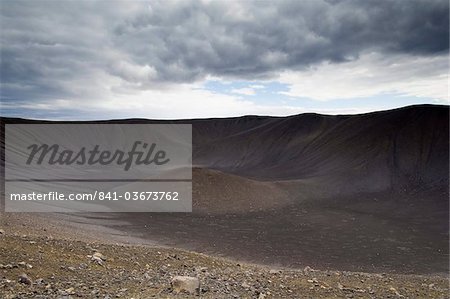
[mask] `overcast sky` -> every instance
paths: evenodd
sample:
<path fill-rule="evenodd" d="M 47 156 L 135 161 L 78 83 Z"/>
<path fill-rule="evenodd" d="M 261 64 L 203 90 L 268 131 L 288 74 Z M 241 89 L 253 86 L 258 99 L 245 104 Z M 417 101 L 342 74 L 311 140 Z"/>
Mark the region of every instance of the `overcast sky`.
<path fill-rule="evenodd" d="M 448 104 L 449 34 L 449 0 L 381 0 L 241 1 L 33 1 L 1 0 L 1 115 L 53 119 L 97 119 L 137 117 L 160 118 L 224 117 L 250 114 L 271 115 L 286 115 L 308 112 L 337 114 L 365 112 L 422 103 Z"/>

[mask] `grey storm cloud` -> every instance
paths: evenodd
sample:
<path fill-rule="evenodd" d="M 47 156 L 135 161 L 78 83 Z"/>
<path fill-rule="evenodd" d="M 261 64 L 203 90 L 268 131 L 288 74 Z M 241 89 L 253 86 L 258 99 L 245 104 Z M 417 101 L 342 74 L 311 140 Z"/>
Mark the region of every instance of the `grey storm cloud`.
<path fill-rule="evenodd" d="M 375 52 L 389 55 L 431 56 L 448 54 L 449 40 L 449 4 L 447 0 L 413 0 L 315 1 L 186 1 L 117 2 L 103 1 L 1 1 L 1 65 L 2 99 L 35 97 L 57 97 L 89 95 L 94 87 L 101 83 L 103 75 L 118 77 L 136 88 L 156 88 L 165 84 L 191 82 L 210 76 L 245 79 L 271 78 L 284 70 L 299 70 L 326 61 L 337 63 L 358 59 L 362 53 Z"/>

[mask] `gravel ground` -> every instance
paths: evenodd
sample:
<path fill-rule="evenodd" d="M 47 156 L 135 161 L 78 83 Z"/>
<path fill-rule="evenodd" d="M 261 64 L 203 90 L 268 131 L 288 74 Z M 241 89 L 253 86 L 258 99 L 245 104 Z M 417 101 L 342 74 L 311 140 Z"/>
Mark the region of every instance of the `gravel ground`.
<path fill-rule="evenodd" d="M 156 247 L 107 243 L 102 240 L 96 242 L 89 238 L 80 241 L 81 234 L 70 234 L 54 225 L 30 226 L 30 218 L 21 225 L 17 225 L 10 215 L 2 218 L 0 229 L 0 298 L 195 298 L 400 298 L 449 298 L 449 277 L 405 275 L 374 274 L 334 271 L 317 271 L 308 267 L 300 270 L 274 269 L 256 265 L 238 263 L 234 261 L 176 249 Z M 177 294 L 172 287 L 171 280 L 178 275 L 194 277 L 200 279 L 200 291 L 192 293 L 182 292 Z M 15 216 L 15 221 L 21 217 Z"/>

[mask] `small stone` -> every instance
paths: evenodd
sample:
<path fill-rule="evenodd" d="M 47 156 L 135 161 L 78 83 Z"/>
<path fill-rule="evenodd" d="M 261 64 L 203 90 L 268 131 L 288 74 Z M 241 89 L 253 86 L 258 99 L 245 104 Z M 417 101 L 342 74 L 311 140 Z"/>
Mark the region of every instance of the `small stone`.
<path fill-rule="evenodd" d="M 199 279 L 195 277 L 185 276 L 176 276 L 172 279 L 171 283 L 173 290 L 175 293 L 186 292 L 190 294 L 198 294 L 200 291 L 200 283 Z"/>
<path fill-rule="evenodd" d="M 44 284 L 44 279 L 40 278 L 41 279 L 38 279 L 34 282 L 38 285 Z"/>
<path fill-rule="evenodd" d="M 104 264 L 104 262 L 101 258 L 94 255 L 91 257 L 91 261 L 96 262 L 98 264 L 103 266 Z"/>
<path fill-rule="evenodd" d="M 75 288 L 71 287 L 67 289 L 66 288 L 65 292 L 70 295 L 71 295 L 75 294 L 74 289 Z"/>
<path fill-rule="evenodd" d="M 21 283 L 25 284 L 30 285 L 32 284 L 32 280 L 24 273 L 19 276 L 19 283 Z"/>
<path fill-rule="evenodd" d="M 241 285 L 243 288 L 248 289 L 250 288 L 250 285 L 249 285 L 245 282 L 244 281 Z"/>
<path fill-rule="evenodd" d="M 390 289 L 389 290 L 396 294 L 396 296 L 403 298 L 404 296 L 399 293 L 394 287 L 390 287 Z"/>
<path fill-rule="evenodd" d="M 108 260 L 107 259 L 106 256 L 105 256 L 99 252 L 95 252 L 93 255 L 93 257 L 99 258 L 104 261 Z"/>
<path fill-rule="evenodd" d="M 28 269 L 32 269 L 34 267 L 30 264 L 28 264 L 22 261 L 23 262 L 19 262 L 18 265 L 19 266 L 24 267 Z"/>
<path fill-rule="evenodd" d="M 5 233 L 6 232 L 2 229 L 0 229 L 0 235 L 4 235 Z"/>

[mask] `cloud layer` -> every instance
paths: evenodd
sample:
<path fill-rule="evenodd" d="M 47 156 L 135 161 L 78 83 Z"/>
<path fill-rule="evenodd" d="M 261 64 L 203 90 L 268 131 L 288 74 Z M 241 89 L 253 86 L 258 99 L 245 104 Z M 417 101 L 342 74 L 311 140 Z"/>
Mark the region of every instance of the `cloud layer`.
<path fill-rule="evenodd" d="M 320 100 L 327 97 L 310 91 L 320 87 L 315 83 L 306 89 L 297 87 L 316 69 L 328 65 L 336 68 L 361 62 L 377 71 L 377 61 L 367 61 L 363 57 L 379 57 L 381 61 L 396 59 L 407 65 L 409 61 L 440 61 L 439 65 L 414 76 L 425 82 L 430 72 L 435 76 L 442 76 L 442 69 L 446 69 L 449 43 L 449 3 L 445 0 L 422 0 L 400 1 L 394 0 L 360 1 L 308 0 L 302 1 L 153 1 L 120 2 L 98 1 L 2 1 L 1 6 L 1 94 L 3 105 L 31 101 L 60 101 L 74 100 L 78 102 L 126 97 L 147 90 L 172 90 L 175 84 L 196 84 L 211 77 L 227 80 L 257 80 L 280 79 L 294 86 L 288 94 L 292 96 L 316 97 Z M 246 88 L 233 91 L 238 95 L 252 95 L 254 90 Z M 404 76 L 408 69 L 396 69 Z"/>

